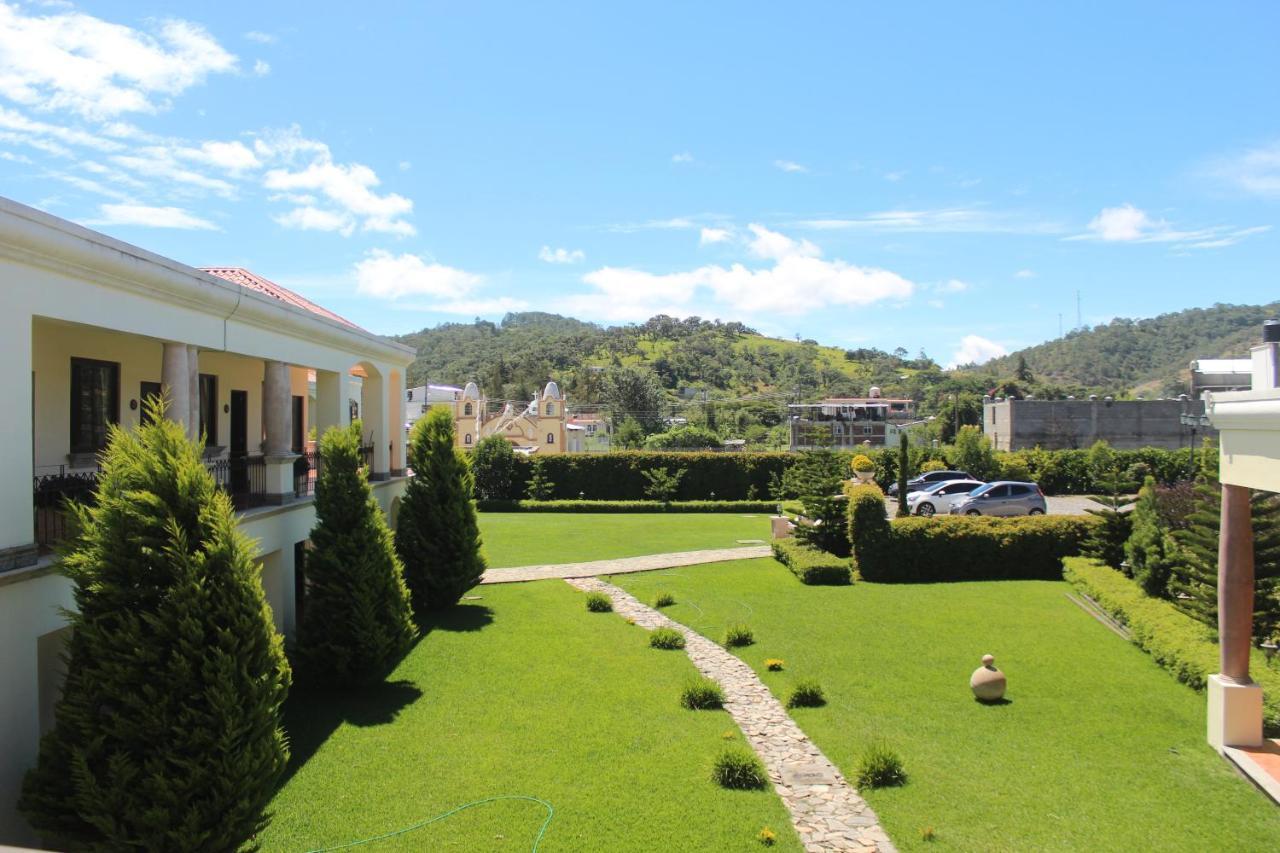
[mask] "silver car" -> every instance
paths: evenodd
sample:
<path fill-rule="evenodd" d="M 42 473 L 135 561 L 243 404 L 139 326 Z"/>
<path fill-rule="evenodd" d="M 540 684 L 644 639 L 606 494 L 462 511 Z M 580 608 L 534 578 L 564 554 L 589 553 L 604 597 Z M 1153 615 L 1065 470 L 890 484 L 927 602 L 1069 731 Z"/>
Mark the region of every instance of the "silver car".
<path fill-rule="evenodd" d="M 968 496 L 952 505 L 949 514 L 998 516 L 1043 515 L 1048 507 L 1043 493 L 1036 483 L 1009 481 L 996 481 L 974 489 Z"/>
<path fill-rule="evenodd" d="M 981 481 L 966 479 L 924 484 L 919 491 L 909 492 L 907 498 L 908 509 L 913 515 L 932 516 L 938 513 L 948 513 L 954 504 L 966 498 L 973 491 L 983 485 Z"/>

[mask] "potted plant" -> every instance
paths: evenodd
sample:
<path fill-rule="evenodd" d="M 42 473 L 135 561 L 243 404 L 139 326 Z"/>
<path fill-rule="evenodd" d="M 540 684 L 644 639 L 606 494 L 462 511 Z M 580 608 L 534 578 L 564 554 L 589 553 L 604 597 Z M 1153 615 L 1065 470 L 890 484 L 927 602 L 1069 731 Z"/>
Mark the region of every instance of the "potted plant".
<path fill-rule="evenodd" d="M 874 478 L 875 470 L 874 462 L 867 455 L 859 453 L 855 455 L 850 464 L 853 471 L 859 482 L 865 484 L 870 482 Z"/>

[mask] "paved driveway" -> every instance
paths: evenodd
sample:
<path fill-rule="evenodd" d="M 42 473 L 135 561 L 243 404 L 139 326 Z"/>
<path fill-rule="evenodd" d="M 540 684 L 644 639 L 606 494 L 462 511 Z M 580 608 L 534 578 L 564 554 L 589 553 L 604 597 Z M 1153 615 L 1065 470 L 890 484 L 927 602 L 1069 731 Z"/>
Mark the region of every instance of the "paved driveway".
<path fill-rule="evenodd" d="M 1085 507 L 1097 507 L 1087 496 L 1071 495 L 1067 496 L 1050 496 L 1046 498 L 1049 514 L 1056 515 L 1080 515 L 1085 514 Z M 897 499 L 885 499 L 890 517 L 897 512 Z"/>

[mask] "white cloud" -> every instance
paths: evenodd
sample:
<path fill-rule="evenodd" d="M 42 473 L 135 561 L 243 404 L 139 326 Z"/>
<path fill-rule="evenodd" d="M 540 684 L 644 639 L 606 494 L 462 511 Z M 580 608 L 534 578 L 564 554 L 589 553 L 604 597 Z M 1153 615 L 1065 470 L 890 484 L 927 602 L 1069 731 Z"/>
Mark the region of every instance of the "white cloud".
<path fill-rule="evenodd" d="M 686 314 L 698 299 L 706 299 L 743 314 L 801 314 L 833 307 L 856 307 L 911 296 L 915 284 L 892 271 L 854 265 L 841 260 L 821 260 L 819 248 L 808 241 L 799 241 L 755 224 L 747 247 L 752 255 L 775 262 L 767 268 L 750 268 L 741 263 L 730 266 L 710 265 L 687 271 L 656 273 L 630 268 L 606 267 L 588 273 L 583 279 L 594 292 L 565 299 L 566 310 L 609 320 L 640 320 L 657 313 Z"/>
<path fill-rule="evenodd" d="M 1211 176 L 1229 185 L 1232 189 L 1267 198 L 1280 198 L 1280 141 L 1253 148 L 1231 157 L 1223 158 L 1211 165 L 1208 171 Z"/>
<path fill-rule="evenodd" d="M 733 234 L 731 230 L 724 228 L 719 228 L 703 227 L 700 232 L 700 236 L 699 241 L 700 245 L 706 245 L 727 242 L 733 238 Z"/>
<path fill-rule="evenodd" d="M 313 230 L 339 233 L 343 236 L 350 236 L 355 230 L 354 220 L 344 213 L 321 209 L 308 205 L 303 205 L 273 217 L 274 221 L 283 227 L 298 230 Z"/>
<path fill-rule="evenodd" d="M 553 250 L 549 246 L 543 245 L 537 257 L 544 262 L 554 264 L 574 264 L 582 262 L 585 258 L 585 254 L 581 249 L 569 250 L 561 247 Z"/>
<path fill-rule="evenodd" d="M 968 283 L 958 279 L 951 279 L 937 283 L 933 286 L 933 290 L 940 293 L 960 293 L 968 290 L 970 286 Z"/>
<path fill-rule="evenodd" d="M 998 343 L 977 335 L 967 335 L 962 338 L 959 346 L 953 355 L 948 368 L 970 364 L 981 364 L 992 359 L 1008 354 L 1006 347 Z"/>
<path fill-rule="evenodd" d="M 253 68 L 253 73 L 257 76 L 265 76 L 269 74 L 271 70 L 271 67 L 269 63 L 261 59 L 257 59 L 254 63 Z"/>
<path fill-rule="evenodd" d="M 1256 226 L 1241 228 L 1233 226 L 1214 226 L 1192 229 L 1181 229 L 1162 219 L 1156 219 L 1128 202 L 1116 207 L 1105 208 L 1088 224 L 1086 232 L 1066 238 L 1070 240 L 1095 240 L 1105 242 L 1160 243 L 1175 244 L 1184 249 L 1200 249 L 1221 248 L 1233 245 L 1251 236 L 1270 230 L 1270 226 Z"/>
<path fill-rule="evenodd" d="M 671 159 L 672 163 L 689 163 L 694 160 L 693 156 L 689 151 L 685 151 L 672 155 Z"/>
<path fill-rule="evenodd" d="M 196 216 L 181 208 L 169 206 L 152 206 L 122 203 L 100 205 L 100 218 L 93 220 L 88 224 L 105 226 L 116 225 L 127 225 L 163 228 L 198 230 L 219 230 L 217 226 L 209 221 Z"/>
<path fill-rule="evenodd" d="M 807 240 L 796 240 L 757 224 L 749 224 L 748 229 L 755 237 L 748 241 L 748 248 L 754 256 L 766 259 L 781 260 L 791 256 L 808 257 L 819 257 L 822 251 L 814 244 Z"/>
<path fill-rule="evenodd" d="M 336 216 L 346 216 L 360 222 L 360 230 L 406 236 L 416 233 L 416 229 L 402 218 L 413 211 L 413 201 L 396 193 L 379 194 L 373 191 L 381 182 L 372 168 L 358 163 L 345 164 L 333 162 L 327 146 L 316 142 L 311 149 L 316 155 L 312 162 L 301 169 L 278 168 L 267 171 L 262 182 L 265 188 L 288 193 L 312 191 L 324 197 L 338 209 L 329 211 Z M 288 150 L 290 157 L 297 152 L 291 146 Z"/>
<path fill-rule="evenodd" d="M 632 233 L 645 230 L 673 230 L 690 229 L 698 227 L 694 220 L 684 217 L 674 217 L 666 219 L 653 219 L 640 222 L 626 223 L 617 223 L 605 226 L 605 230 L 616 233 Z"/>
<path fill-rule="evenodd" d="M 240 141 L 223 142 L 219 141 L 205 141 L 197 148 L 184 148 L 179 150 L 179 154 L 185 158 L 236 173 L 246 170 L 259 168 L 262 164 L 252 150 Z"/>
<path fill-rule="evenodd" d="M 979 207 L 956 207 L 931 209 L 878 211 L 858 216 L 799 220 L 791 224 L 796 227 L 814 230 L 856 230 L 889 233 L 1004 233 L 1027 234 L 1058 234 L 1067 231 L 1062 225 L 1019 212 L 998 212 Z"/>
<path fill-rule="evenodd" d="M 774 160 L 774 166 L 783 171 L 789 173 L 803 173 L 808 172 L 808 168 L 794 161 L 784 160 Z"/>
<path fill-rule="evenodd" d="M 149 34 L 71 10 L 48 15 L 31 15 L 18 6 L 0 2 L 0 93 L 16 102 L 45 111 L 66 110 L 88 118 L 104 119 L 131 112 L 155 112 L 168 106 L 169 99 L 204 81 L 209 75 L 234 71 L 238 58 L 224 49 L 202 26 L 177 19 L 160 20 Z"/>
<path fill-rule="evenodd" d="M 1014 275 L 1015 278 L 1022 279 L 1029 279 L 1034 278 L 1038 275 L 1035 271 L 1028 269 L 1019 269 Z"/>
<path fill-rule="evenodd" d="M 140 149 L 136 154 L 127 154 L 113 155 L 109 159 L 118 166 L 139 175 L 167 180 L 174 183 L 212 192 L 223 197 L 230 198 L 235 195 L 235 187 L 229 182 L 220 178 L 211 177 L 203 173 L 186 167 L 178 162 L 174 150 L 153 146 Z"/>
<path fill-rule="evenodd" d="M 275 35 L 259 31 L 249 31 L 244 34 L 244 38 L 250 41 L 260 44 L 274 44 L 278 39 Z"/>
<path fill-rule="evenodd" d="M 408 253 L 397 255 L 379 249 L 371 252 L 355 266 L 358 293 L 382 299 L 394 300 L 411 296 L 425 296 L 449 298 L 454 304 L 483 282 L 483 276 L 435 263 L 429 263 L 419 256 Z M 473 313 L 468 310 L 460 313 Z"/>
<path fill-rule="evenodd" d="M 884 173 L 883 177 L 885 181 L 894 182 L 900 182 L 909 173 L 903 169 L 898 171 L 892 171 Z"/>

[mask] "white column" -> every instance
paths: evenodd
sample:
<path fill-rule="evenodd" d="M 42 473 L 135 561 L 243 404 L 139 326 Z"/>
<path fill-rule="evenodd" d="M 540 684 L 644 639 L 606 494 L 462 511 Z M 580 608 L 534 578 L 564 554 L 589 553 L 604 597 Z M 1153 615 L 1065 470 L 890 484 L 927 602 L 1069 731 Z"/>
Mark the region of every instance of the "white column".
<path fill-rule="evenodd" d="M 193 345 L 187 345 L 188 394 L 188 435 L 191 440 L 197 442 L 202 440 L 201 430 L 199 386 L 199 349 Z"/>
<path fill-rule="evenodd" d="M 368 375 L 363 379 L 361 398 L 361 418 L 365 435 L 370 436 L 373 446 L 373 459 L 370 474 L 370 480 L 383 480 L 389 478 L 390 464 L 390 440 L 387 425 L 390 414 L 386 389 L 389 384 L 382 374 L 367 369 Z"/>
<path fill-rule="evenodd" d="M 344 374 L 330 371 L 316 370 L 316 381 L 315 420 L 317 431 L 317 438 L 331 427 L 345 427 L 349 422 L 349 406 Z"/>
<path fill-rule="evenodd" d="M 162 393 L 166 402 L 166 419 L 188 426 L 190 419 L 190 385 L 188 367 L 188 349 L 185 344 L 167 342 L 163 343 L 162 369 Z"/>
<path fill-rule="evenodd" d="M 291 392 L 288 367 L 281 361 L 268 361 L 265 365 L 263 412 L 266 437 L 265 451 L 268 456 L 291 455 L 291 427 L 292 415 Z"/>
<path fill-rule="evenodd" d="M 0 356 L 6 368 L 0 374 L 0 396 L 10 404 L 12 416 L 5 419 L 5 436 L 7 452 L 0 453 L 0 572 L 35 562 L 34 527 L 32 484 L 33 480 L 32 387 L 33 356 L 32 351 L 32 317 L 24 311 L 0 312 Z"/>

